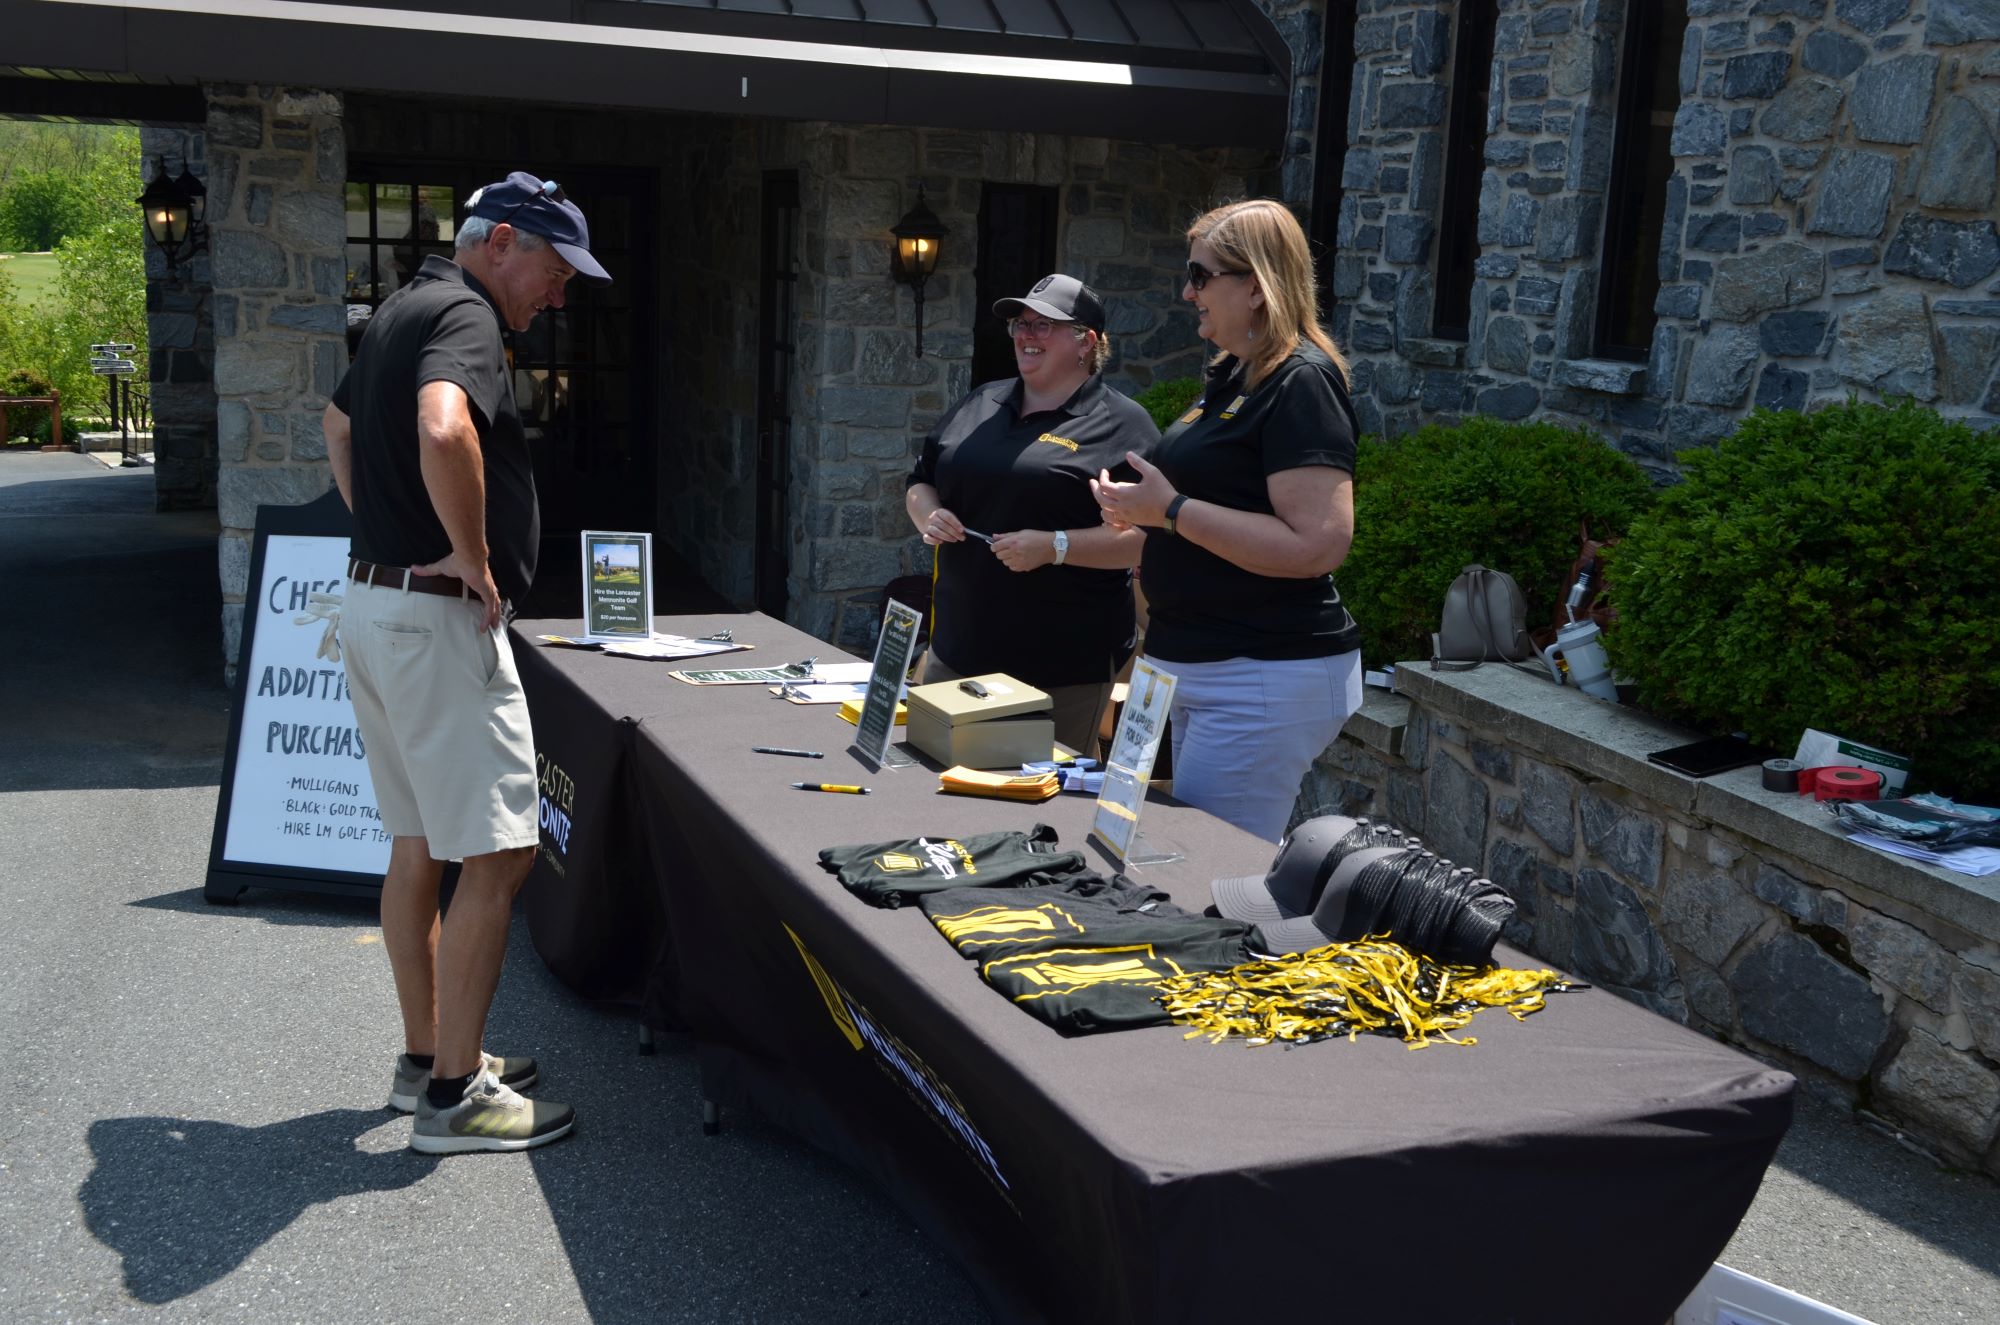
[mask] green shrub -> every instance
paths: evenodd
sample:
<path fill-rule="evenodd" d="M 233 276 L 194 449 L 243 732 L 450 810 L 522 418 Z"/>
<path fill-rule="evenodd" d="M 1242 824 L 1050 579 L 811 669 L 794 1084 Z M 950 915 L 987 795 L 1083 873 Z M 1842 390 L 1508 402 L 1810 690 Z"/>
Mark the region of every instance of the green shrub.
<path fill-rule="evenodd" d="M 1158 428 L 1163 432 L 1186 411 L 1201 394 L 1203 383 L 1199 378 L 1187 377 L 1158 381 L 1136 395 L 1134 399 L 1149 412 Z"/>
<path fill-rule="evenodd" d="M 6 435 L 0 442 L 15 446 L 39 446 L 47 444 L 52 436 L 51 412 L 48 406 L 11 405 L 6 408 Z M 51 384 L 37 373 L 27 369 L 17 369 L 0 376 L 0 396 L 15 397 L 45 397 L 51 394 Z"/>
<path fill-rule="evenodd" d="M 1641 704 L 1714 730 L 1737 730 L 1789 754 L 1808 725 L 1912 756 L 1914 782 L 1989 804 L 2000 789 L 2000 434 L 1981 432 L 1905 401 L 1893 407 L 1852 403 L 1812 414 L 1755 412 L 1715 449 L 1685 455 L 1685 482 L 1668 491 L 1616 550 L 1608 575 L 1621 620 L 1604 638 L 1614 666 L 1636 679 Z"/>
<path fill-rule="evenodd" d="M 1350 555 L 1335 576 L 1342 596 L 1362 630 L 1364 656 L 1373 664 L 1428 657 L 1446 592 L 1466 564 L 1477 562 L 1510 573 L 1524 590 L 1531 629 L 1548 623 L 1567 586 L 1562 583 L 1579 550 L 1579 526 L 1585 519 L 1597 539 L 1620 533 L 1651 498 L 1651 485 L 1636 464 L 1587 430 L 1570 430 L 1544 422 L 1511 423 L 1477 415 L 1456 426 L 1431 425 L 1389 441 L 1363 438 L 1357 464 L 1355 535 Z"/>

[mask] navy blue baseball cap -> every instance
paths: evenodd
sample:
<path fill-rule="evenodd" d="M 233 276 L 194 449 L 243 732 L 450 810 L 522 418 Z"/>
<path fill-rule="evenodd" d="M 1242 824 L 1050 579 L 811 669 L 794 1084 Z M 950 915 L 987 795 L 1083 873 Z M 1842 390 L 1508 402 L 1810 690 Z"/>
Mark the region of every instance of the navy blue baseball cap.
<path fill-rule="evenodd" d="M 555 180 L 544 181 L 527 172 L 515 171 L 502 181 L 484 186 L 473 194 L 467 203 L 467 211 L 474 217 L 507 223 L 543 237 L 584 279 L 606 286 L 613 279 L 589 252 L 589 228 L 581 208 L 566 198 Z"/>

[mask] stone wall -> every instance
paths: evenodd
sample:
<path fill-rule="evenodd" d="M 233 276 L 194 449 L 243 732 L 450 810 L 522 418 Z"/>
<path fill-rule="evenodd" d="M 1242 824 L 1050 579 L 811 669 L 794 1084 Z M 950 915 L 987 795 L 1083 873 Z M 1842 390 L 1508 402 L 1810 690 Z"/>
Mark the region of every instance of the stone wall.
<path fill-rule="evenodd" d="M 1663 473 L 1681 448 L 1716 441 L 1754 406 L 1802 408 L 1821 401 L 1910 395 L 1949 414 L 1984 420 L 1999 411 L 2000 241 L 1992 215 L 2000 117 L 2000 10 L 1989 0 L 1836 0 L 1693 0 L 1683 49 L 1651 358 L 1643 366 L 1590 358 L 1624 7 L 1620 0 L 1565 5 L 1499 0 L 1478 223 L 1479 252 L 1469 344 L 1432 340 L 1430 278 L 1441 155 L 1451 73 L 1452 8 L 1363 3 L 1337 275 L 1342 335 L 1358 361 L 1365 423 L 1392 432 L 1466 412 L 1588 423 Z"/>
<path fill-rule="evenodd" d="M 1496 664 L 1465 673 L 1432 673 L 1414 663 L 1396 671 L 1401 700 L 1378 693 L 1309 774 L 1294 819 L 1331 811 L 1384 817 L 1452 860 L 1475 865 L 1514 896 L 1519 910 L 1505 938 L 1543 961 L 1794 1070 L 1810 1084 L 1892 1120 L 1923 1145 L 1950 1159 L 2000 1176 L 2000 895 L 1973 880 L 1850 844 L 1811 800 L 1762 790 L 1755 768 L 1695 781 L 1647 762 L 1644 753 L 1683 742 L 1688 734 Z"/>
<path fill-rule="evenodd" d="M 267 86 L 211 85 L 205 134 L 215 350 L 213 373 L 219 470 L 218 484 L 224 661 L 233 678 L 257 506 L 294 505 L 314 499 L 332 486 L 320 416 L 345 367 L 345 146 L 339 93 Z"/>
<path fill-rule="evenodd" d="M 216 399 L 212 383 L 215 347 L 211 260 L 207 252 L 197 253 L 170 271 L 163 255 L 148 241 L 144 255 L 147 290 L 149 373 L 148 389 L 151 404 L 156 510 L 213 509 L 217 491 Z M 203 132 L 150 126 L 141 130 L 142 164 L 148 180 L 163 160 L 170 174 L 177 177 L 184 167 L 207 185 L 206 141 Z"/>

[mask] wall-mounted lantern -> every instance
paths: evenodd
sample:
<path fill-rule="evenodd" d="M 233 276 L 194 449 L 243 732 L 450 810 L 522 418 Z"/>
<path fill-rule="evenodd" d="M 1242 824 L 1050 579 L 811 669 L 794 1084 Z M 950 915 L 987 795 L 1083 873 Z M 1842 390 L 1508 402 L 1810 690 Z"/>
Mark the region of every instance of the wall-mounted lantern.
<path fill-rule="evenodd" d="M 144 208 L 147 235 L 164 256 L 170 274 L 179 262 L 207 250 L 205 217 L 206 189 L 185 166 L 178 180 L 168 176 L 162 156 L 154 177 L 136 201 Z"/>
<path fill-rule="evenodd" d="M 892 274 L 897 282 L 913 286 L 916 320 L 915 355 L 922 357 L 924 285 L 936 268 L 941 240 L 949 232 L 924 201 L 923 186 L 920 181 L 918 201 L 892 229 L 895 241 L 892 257 Z"/>

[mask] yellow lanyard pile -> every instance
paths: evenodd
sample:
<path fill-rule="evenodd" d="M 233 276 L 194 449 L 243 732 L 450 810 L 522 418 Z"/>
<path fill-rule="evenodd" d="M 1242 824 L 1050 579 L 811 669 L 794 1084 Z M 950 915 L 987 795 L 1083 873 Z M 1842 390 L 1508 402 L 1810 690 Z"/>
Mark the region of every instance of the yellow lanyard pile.
<path fill-rule="evenodd" d="M 1554 971 L 1442 965 L 1376 935 L 1355 942 L 1334 943 L 1307 952 L 1247 963 L 1225 971 L 1190 973 L 1164 981 L 1160 999 L 1174 1023 L 1193 1026 L 1185 1038 L 1207 1035 L 1212 1043 L 1237 1035 L 1255 1046 L 1276 1041 L 1300 1043 L 1345 1035 L 1351 1040 L 1362 1032 L 1397 1035 L 1416 1050 L 1437 1040 L 1470 1046 L 1478 1040 L 1450 1035 L 1486 1008 L 1503 1007 L 1519 1020 L 1543 1008 L 1545 994 L 1573 987 Z"/>

